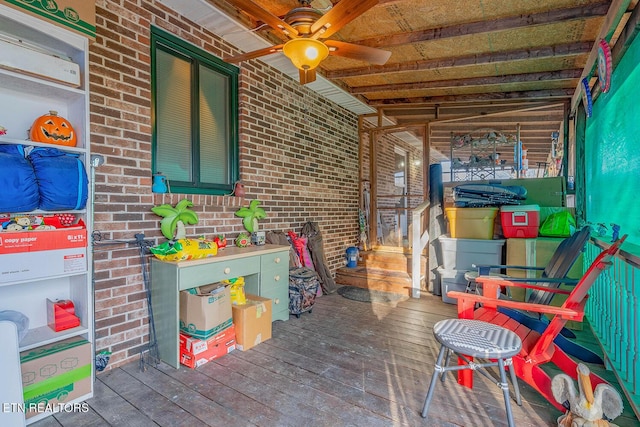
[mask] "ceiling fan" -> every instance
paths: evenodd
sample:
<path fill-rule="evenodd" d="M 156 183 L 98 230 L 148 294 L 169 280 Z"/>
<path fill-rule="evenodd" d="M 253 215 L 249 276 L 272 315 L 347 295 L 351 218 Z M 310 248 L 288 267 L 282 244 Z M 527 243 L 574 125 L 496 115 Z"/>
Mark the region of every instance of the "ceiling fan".
<path fill-rule="evenodd" d="M 334 6 L 325 14 L 309 6 L 312 0 L 299 0 L 301 5 L 289 11 L 282 19 L 250 0 L 226 0 L 231 4 L 273 28 L 277 32 L 289 39 L 287 42 L 270 47 L 229 57 L 223 59 L 228 62 L 236 63 L 282 51 L 299 70 L 300 83 L 304 84 L 316 81 L 316 68 L 328 55 L 332 55 L 365 61 L 378 65 L 383 65 L 389 59 L 391 52 L 375 48 L 328 39 L 345 25 L 377 4 L 379 0 L 342 0 Z"/>

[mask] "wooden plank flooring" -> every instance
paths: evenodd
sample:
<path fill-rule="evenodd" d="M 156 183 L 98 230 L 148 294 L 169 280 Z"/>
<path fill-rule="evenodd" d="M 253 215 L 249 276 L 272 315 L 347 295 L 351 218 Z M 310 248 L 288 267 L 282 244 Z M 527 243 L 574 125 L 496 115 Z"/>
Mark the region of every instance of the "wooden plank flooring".
<path fill-rule="evenodd" d="M 90 412 L 57 414 L 32 424 L 38 427 L 61 426 L 190 426 L 435 426 L 505 426 L 506 421 L 501 390 L 491 381 L 477 374 L 474 391 L 458 386 L 452 373 L 444 385 L 439 382 L 427 419 L 420 418 L 420 413 L 439 346 L 432 337 L 432 325 L 439 320 L 456 316 L 455 306 L 442 303 L 439 297 L 429 295 L 391 305 L 356 302 L 335 294 L 318 298 L 312 313 L 273 323 L 273 338 L 245 352 L 237 351 L 193 370 L 183 367 L 177 371 L 164 363 L 142 370 L 137 362 L 99 374 L 95 386 L 95 397 L 89 400 Z M 511 401 L 517 426 L 554 426 L 560 413 L 526 384 L 520 384 L 524 404 L 520 407 Z M 632 412 L 627 408 L 624 414 L 614 422 L 622 427 L 640 425 Z M 606 378 L 616 382 L 612 374 Z"/>

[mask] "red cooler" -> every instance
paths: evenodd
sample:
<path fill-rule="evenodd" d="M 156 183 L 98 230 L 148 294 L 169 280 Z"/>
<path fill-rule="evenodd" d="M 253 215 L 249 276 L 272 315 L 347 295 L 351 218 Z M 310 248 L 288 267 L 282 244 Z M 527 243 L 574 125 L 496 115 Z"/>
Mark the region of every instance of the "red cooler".
<path fill-rule="evenodd" d="M 534 238 L 538 237 L 540 221 L 540 209 L 538 205 L 508 205 L 500 208 L 502 230 L 505 238 Z"/>

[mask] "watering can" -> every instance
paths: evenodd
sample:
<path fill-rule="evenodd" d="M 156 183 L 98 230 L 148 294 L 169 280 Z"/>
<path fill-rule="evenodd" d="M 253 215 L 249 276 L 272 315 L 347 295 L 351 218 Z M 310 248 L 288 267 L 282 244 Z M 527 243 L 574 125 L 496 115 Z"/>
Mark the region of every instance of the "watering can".
<path fill-rule="evenodd" d="M 153 174 L 152 192 L 157 193 L 168 193 L 167 179 L 165 176 L 160 173 Z"/>

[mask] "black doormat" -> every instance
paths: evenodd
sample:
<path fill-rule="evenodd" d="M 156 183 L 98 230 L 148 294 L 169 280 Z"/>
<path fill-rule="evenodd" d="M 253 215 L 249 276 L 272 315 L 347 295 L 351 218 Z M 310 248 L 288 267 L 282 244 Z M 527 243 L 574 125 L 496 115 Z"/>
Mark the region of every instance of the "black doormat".
<path fill-rule="evenodd" d="M 395 303 L 407 300 L 408 296 L 392 293 L 376 290 L 367 289 L 353 286 L 343 286 L 337 289 L 338 294 L 348 299 L 364 302 L 387 303 Z"/>

